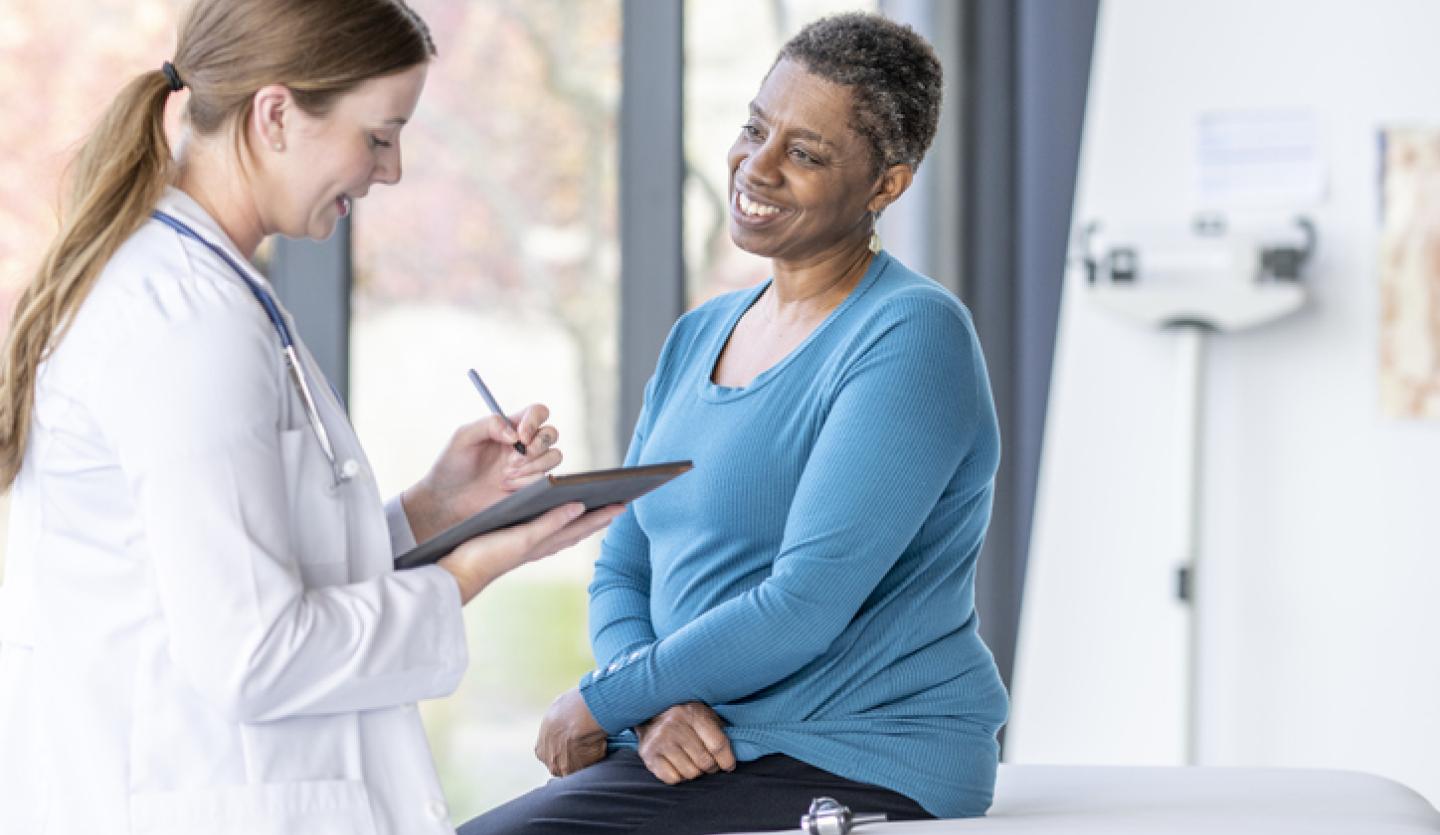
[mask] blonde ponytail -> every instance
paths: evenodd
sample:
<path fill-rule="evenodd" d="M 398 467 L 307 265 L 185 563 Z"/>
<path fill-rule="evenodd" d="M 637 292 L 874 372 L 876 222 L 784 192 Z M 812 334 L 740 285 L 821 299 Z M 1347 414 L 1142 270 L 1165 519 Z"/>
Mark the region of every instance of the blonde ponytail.
<path fill-rule="evenodd" d="M 24 458 L 33 407 L 37 369 L 61 337 L 111 255 L 144 223 L 172 177 L 171 153 L 164 129 L 165 105 L 171 89 L 165 74 L 158 70 L 139 75 L 122 90 L 72 163 L 69 201 L 62 207 L 60 232 L 46 253 L 40 269 L 18 300 L 0 369 L 0 491 L 12 485 Z"/>

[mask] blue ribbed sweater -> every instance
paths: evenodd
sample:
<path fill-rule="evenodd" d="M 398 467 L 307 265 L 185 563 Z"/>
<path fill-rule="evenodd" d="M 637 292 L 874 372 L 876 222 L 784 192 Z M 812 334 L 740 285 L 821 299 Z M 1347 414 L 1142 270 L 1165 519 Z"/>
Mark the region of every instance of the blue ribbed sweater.
<path fill-rule="evenodd" d="M 580 693 L 615 745 L 634 745 L 630 728 L 678 703 L 703 700 L 725 718 L 735 754 L 741 761 L 780 752 L 836 774 L 900 791 L 940 817 L 981 815 L 991 801 L 998 753 L 995 735 L 1007 715 L 1007 699 L 990 653 L 979 637 L 973 599 L 976 562 L 989 517 L 1000 444 L 984 361 L 967 311 L 950 293 L 881 252 L 856 288 L 796 350 L 741 389 L 711 383 L 715 361 L 736 323 L 769 283 L 713 300 L 679 320 L 664 346 L 626 459 L 631 465 L 692 458 L 696 469 L 635 504 L 610 527 L 590 590 L 591 639 L 599 668 L 582 679 Z"/>

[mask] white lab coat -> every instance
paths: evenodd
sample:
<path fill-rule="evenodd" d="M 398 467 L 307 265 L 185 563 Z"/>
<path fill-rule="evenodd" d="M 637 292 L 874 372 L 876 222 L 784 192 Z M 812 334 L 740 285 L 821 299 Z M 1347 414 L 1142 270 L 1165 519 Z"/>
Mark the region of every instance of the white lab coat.
<path fill-rule="evenodd" d="M 451 693 L 467 662 L 458 585 L 438 566 L 394 573 L 391 556 L 414 543 L 397 501 L 385 505 L 344 411 L 306 352 L 312 388 L 340 460 L 355 459 L 360 473 L 338 489 L 282 360 L 278 335 L 244 283 L 213 252 L 150 220 L 114 256 L 41 373 L 26 457 L 14 489 L 0 620 L 0 832 L 5 835 L 234 833 L 248 835 L 353 835 L 453 833 L 414 701 Z M 245 263 L 211 218 L 189 197 L 171 188 L 160 205 Z"/>

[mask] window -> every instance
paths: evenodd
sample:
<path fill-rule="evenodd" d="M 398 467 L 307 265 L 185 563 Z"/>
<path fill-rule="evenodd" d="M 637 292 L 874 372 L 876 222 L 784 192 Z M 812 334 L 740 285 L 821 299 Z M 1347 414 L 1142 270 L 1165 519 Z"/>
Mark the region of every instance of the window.
<path fill-rule="evenodd" d="M 464 374 L 474 366 L 507 410 L 542 401 L 550 406 L 566 457 L 562 470 L 618 465 L 623 453 L 616 445 L 618 255 L 616 122 L 620 95 L 620 0 L 516 3 L 416 0 L 412 3 L 431 26 L 440 52 L 411 125 L 402 134 L 405 174 L 399 187 L 375 189 L 355 208 L 350 400 L 352 416 L 386 494 L 394 493 L 421 476 L 457 426 L 489 414 Z M 421 706 L 454 818 L 458 822 L 542 783 L 548 775 L 531 754 L 541 716 L 550 701 L 592 666 L 585 626 L 587 586 L 599 545 L 595 540 L 502 579 L 466 608 L 472 666 L 456 695 Z"/>

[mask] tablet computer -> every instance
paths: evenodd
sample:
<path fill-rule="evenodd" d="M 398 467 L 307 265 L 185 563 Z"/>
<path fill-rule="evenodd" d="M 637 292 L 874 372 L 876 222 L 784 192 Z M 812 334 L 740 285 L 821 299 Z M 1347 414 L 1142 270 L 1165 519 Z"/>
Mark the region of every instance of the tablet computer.
<path fill-rule="evenodd" d="M 582 502 L 588 510 L 631 501 L 651 491 L 692 468 L 690 460 L 603 470 L 559 476 L 549 475 L 503 499 L 396 558 L 394 564 L 396 569 L 409 569 L 433 563 L 473 537 L 530 520 L 558 506 L 577 501 Z"/>

